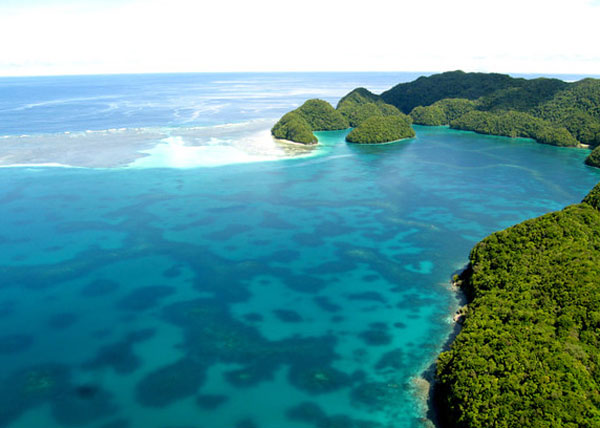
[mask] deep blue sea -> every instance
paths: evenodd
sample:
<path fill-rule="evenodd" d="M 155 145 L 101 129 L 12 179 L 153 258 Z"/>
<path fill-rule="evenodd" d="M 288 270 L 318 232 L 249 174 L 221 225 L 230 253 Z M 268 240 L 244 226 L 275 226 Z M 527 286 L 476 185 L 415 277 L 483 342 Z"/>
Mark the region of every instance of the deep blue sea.
<path fill-rule="evenodd" d="M 415 79 L 415 73 L 266 73 L 262 74 L 199 74 L 0 78 L 0 167 L 0 243 L 0 427 L 23 428 L 398 428 L 427 426 L 421 374 L 431 365 L 453 329 L 452 315 L 459 303 L 449 284 L 451 275 L 466 264 L 470 248 L 489 233 L 581 200 L 600 178 L 600 172 L 583 164 L 587 150 L 546 147 L 531 140 L 486 136 L 439 127 L 416 127 L 417 138 L 387 145 L 362 147 L 344 143 L 345 131 L 317 133 L 321 144 L 316 150 L 274 143 L 267 131 L 280 115 L 316 96 L 333 102 L 358 85 L 379 93 L 399 82 Z"/>

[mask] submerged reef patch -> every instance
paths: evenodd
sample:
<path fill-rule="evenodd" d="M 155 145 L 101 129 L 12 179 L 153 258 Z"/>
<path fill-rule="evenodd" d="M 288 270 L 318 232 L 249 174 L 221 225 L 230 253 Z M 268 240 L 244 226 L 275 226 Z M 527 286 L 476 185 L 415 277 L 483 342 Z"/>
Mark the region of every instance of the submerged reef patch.
<path fill-rule="evenodd" d="M 97 297 L 106 295 L 115 292 L 121 285 L 117 282 L 112 280 L 106 279 L 97 279 L 87 284 L 82 290 L 82 295 L 89 297 Z"/>
<path fill-rule="evenodd" d="M 194 395 L 203 383 L 205 379 L 205 371 L 206 367 L 202 364 L 189 358 L 184 358 L 176 362 L 162 367 L 146 375 L 136 386 L 136 396 L 139 403 L 145 406 L 154 407 L 163 407 L 168 405 L 183 398 Z"/>
<path fill-rule="evenodd" d="M 124 339 L 112 344 L 103 346 L 98 351 L 95 357 L 83 364 L 83 368 L 90 370 L 107 367 L 111 367 L 116 373 L 121 374 L 131 373 L 138 369 L 141 365 L 141 360 L 133 351 L 133 345 L 137 343 L 148 339 L 155 334 L 155 329 L 144 329 L 127 335 Z"/>
<path fill-rule="evenodd" d="M 175 288 L 170 286 L 156 285 L 152 286 L 146 286 L 137 288 L 130 292 L 117 303 L 117 308 L 128 311 L 140 311 L 149 309 L 154 307 L 163 299 L 175 293 Z"/>

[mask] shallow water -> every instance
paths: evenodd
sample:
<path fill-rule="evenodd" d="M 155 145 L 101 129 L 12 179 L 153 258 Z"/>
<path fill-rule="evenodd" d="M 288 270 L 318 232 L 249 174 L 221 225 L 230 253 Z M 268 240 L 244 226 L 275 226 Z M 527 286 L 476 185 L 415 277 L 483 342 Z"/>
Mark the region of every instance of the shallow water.
<path fill-rule="evenodd" d="M 352 427 L 420 427 L 425 410 L 412 380 L 434 360 L 451 328 L 451 316 L 457 302 L 448 287 L 450 275 L 465 264 L 471 246 L 487 234 L 525 219 L 578 202 L 600 178 L 597 171 L 582 164 L 587 151 L 543 146 L 528 140 L 485 136 L 442 128 L 416 127 L 417 138 L 390 145 L 365 147 L 345 144 L 343 131 L 317 134 L 322 146 L 314 156 L 207 168 L 89 169 L 57 168 L 0 168 L 0 322 L 0 426 L 60 428 L 70 426 L 98 428 L 145 427 L 269 428 Z"/>

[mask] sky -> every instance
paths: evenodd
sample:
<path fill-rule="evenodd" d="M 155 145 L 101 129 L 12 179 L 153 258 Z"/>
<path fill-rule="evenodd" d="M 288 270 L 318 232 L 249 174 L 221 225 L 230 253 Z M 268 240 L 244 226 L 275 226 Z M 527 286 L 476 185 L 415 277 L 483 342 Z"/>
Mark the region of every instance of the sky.
<path fill-rule="evenodd" d="M 279 0 L 249 0 L 0 0 L 0 72 L 1 76 L 165 72 L 278 71 L 442 71 L 460 69 L 467 71 L 562 74 L 600 74 L 600 54 L 598 28 L 600 20 L 600 0 L 442 0 L 384 0 L 306 0 L 291 2 Z"/>

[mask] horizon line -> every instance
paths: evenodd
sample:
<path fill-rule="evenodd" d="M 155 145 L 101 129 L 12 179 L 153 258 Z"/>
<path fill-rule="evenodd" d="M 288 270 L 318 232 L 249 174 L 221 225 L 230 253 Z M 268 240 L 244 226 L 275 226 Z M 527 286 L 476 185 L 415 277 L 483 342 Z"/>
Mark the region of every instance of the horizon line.
<path fill-rule="evenodd" d="M 99 72 L 40 74 L 0 74 L 0 78 L 24 78 L 47 77 L 73 77 L 96 76 L 115 76 L 138 75 L 158 75 L 191 74 L 300 74 L 304 73 L 308 74 L 345 73 L 361 74 L 374 73 L 421 73 L 425 75 L 439 74 L 448 72 L 461 71 L 469 73 L 519 75 L 574 76 L 585 76 L 589 77 L 600 78 L 600 74 L 575 72 L 564 73 L 550 72 L 528 72 L 512 71 L 508 72 L 471 70 L 467 71 L 459 69 L 429 71 L 421 70 L 252 70 L 244 71 L 240 70 L 232 71 L 156 71 L 141 72 L 139 71 L 121 72 Z"/>

